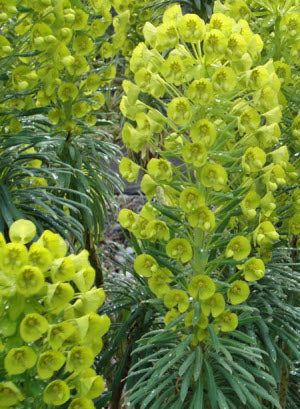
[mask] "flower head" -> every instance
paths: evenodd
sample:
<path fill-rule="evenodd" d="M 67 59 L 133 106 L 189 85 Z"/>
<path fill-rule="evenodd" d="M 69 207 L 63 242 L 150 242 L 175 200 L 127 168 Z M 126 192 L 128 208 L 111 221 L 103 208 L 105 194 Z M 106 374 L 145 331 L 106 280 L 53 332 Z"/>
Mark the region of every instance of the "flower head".
<path fill-rule="evenodd" d="M 215 292 L 216 288 L 215 284 L 211 278 L 209 276 L 200 274 L 192 278 L 192 279 L 188 287 L 188 290 L 191 296 L 194 298 L 198 297 L 200 300 L 204 300 L 210 298 Z"/>
<path fill-rule="evenodd" d="M 206 187 L 211 187 L 215 190 L 218 191 L 222 190 L 225 186 L 227 182 L 228 178 L 226 170 L 220 165 L 218 164 L 207 164 L 202 168 L 201 173 L 200 179 L 202 184 Z"/>
<path fill-rule="evenodd" d="M 243 275 L 247 281 L 255 281 L 261 279 L 265 274 L 265 266 L 263 261 L 254 257 L 252 257 L 242 266 L 243 270 Z"/>
<path fill-rule="evenodd" d="M 140 167 L 140 166 L 136 164 L 128 158 L 124 157 L 123 157 L 119 165 L 119 169 L 122 176 L 126 181 L 131 182 L 137 181 L 139 173 Z"/>
<path fill-rule="evenodd" d="M 205 119 L 201 119 L 191 126 L 190 135 L 193 142 L 198 143 L 198 142 L 202 143 L 206 147 L 210 147 L 214 144 L 216 137 L 216 131 L 215 127 L 213 123 L 207 119 L 203 118 Z"/>
<path fill-rule="evenodd" d="M 168 283 L 172 281 L 172 273 L 167 268 L 163 268 L 156 271 L 158 272 L 153 273 L 151 277 L 149 278 L 148 283 L 149 287 L 154 294 L 159 298 L 163 297 L 170 289 L 168 285 Z"/>
<path fill-rule="evenodd" d="M 20 374 L 24 372 L 28 369 L 33 367 L 35 364 L 37 359 L 37 355 L 35 353 L 31 348 L 27 346 L 16 348 L 11 348 L 5 357 L 4 362 L 4 366 L 9 375 L 15 375 Z"/>
<path fill-rule="evenodd" d="M 139 254 L 135 260 L 134 264 L 134 268 L 137 273 L 145 277 L 151 277 L 153 273 L 157 272 L 159 267 L 158 264 L 155 259 L 151 256 L 147 254 Z"/>
<path fill-rule="evenodd" d="M 221 331 L 226 332 L 232 331 L 235 330 L 238 324 L 238 318 L 236 314 L 229 311 L 224 311 L 224 312 L 217 316 L 215 320 L 215 323 L 220 327 Z"/>
<path fill-rule="evenodd" d="M 214 229 L 215 225 L 215 217 L 213 212 L 208 208 L 204 206 L 202 206 L 190 214 L 189 213 L 188 220 L 189 224 L 193 227 L 199 227 L 201 230 L 206 231 L 211 231 Z"/>
<path fill-rule="evenodd" d="M 20 333 L 21 337 L 25 342 L 30 343 L 35 341 L 39 339 L 42 335 L 42 334 L 46 332 L 48 328 L 48 322 L 46 318 L 41 315 L 37 313 L 30 313 L 25 315 L 25 316 L 22 320 L 20 326 Z"/>
<path fill-rule="evenodd" d="M 58 370 L 62 367 L 65 362 L 65 357 L 63 353 L 58 351 L 50 350 L 49 351 L 43 352 L 39 357 L 37 364 L 37 372 L 40 378 L 43 379 L 47 379 L 53 376 L 54 372 Z"/>
<path fill-rule="evenodd" d="M 176 98 L 175 98 L 169 103 L 167 111 L 168 117 L 171 120 L 176 124 L 180 125 L 188 123 L 190 121 L 192 114 L 192 109 L 190 104 L 187 98 L 183 97 L 178 97 Z"/>
<path fill-rule="evenodd" d="M 228 289 L 227 294 L 228 300 L 234 305 L 240 304 L 246 300 L 249 297 L 250 291 L 248 284 L 244 281 L 240 280 L 237 280 L 232 283 L 230 288 Z"/>
<path fill-rule="evenodd" d="M 237 235 L 237 236 L 230 240 L 230 241 L 227 246 L 225 251 L 226 257 L 231 257 L 235 260 L 239 261 L 245 258 L 250 254 L 251 250 L 251 246 L 249 241 L 247 238 L 240 235 Z"/>
<path fill-rule="evenodd" d="M 185 239 L 178 238 L 174 238 L 169 242 L 168 243 L 166 247 L 166 252 L 168 256 L 174 259 L 179 260 L 184 263 L 188 262 L 192 257 L 193 251 L 192 253 L 192 248 L 189 242 Z"/>
<path fill-rule="evenodd" d="M 76 371 L 76 372 L 80 372 L 85 369 L 90 367 L 93 363 L 94 359 L 94 354 L 90 347 L 84 346 L 76 346 L 71 349 L 71 350 L 68 355 L 67 361 L 66 364 L 66 370 L 71 372 Z"/>
<path fill-rule="evenodd" d="M 242 165 L 244 169 L 247 173 L 256 172 L 263 168 L 264 165 L 266 161 L 266 156 L 265 152 L 261 149 L 257 147 L 249 147 L 246 151 L 242 158 Z"/>
<path fill-rule="evenodd" d="M 204 38 L 205 32 L 205 24 L 203 20 L 198 16 L 195 14 L 185 14 L 180 20 L 178 24 L 178 29 L 180 36 L 185 42 L 196 43 L 200 41 Z"/>
<path fill-rule="evenodd" d="M 25 244 L 30 242 L 34 237 L 36 233 L 36 228 L 34 224 L 30 221 L 29 220 L 19 219 L 12 224 L 9 229 L 9 235 L 11 242 L 20 243 Z"/>
<path fill-rule="evenodd" d="M 8 382 L 1 382 L 0 385 L 0 405 L 4 408 L 11 407 L 17 404 L 18 402 L 23 400 L 24 398 L 21 393 L 20 391 L 14 383 L 10 381 L 6 381 Z"/>
<path fill-rule="evenodd" d="M 30 265 L 26 265 L 16 274 L 16 283 L 17 291 L 21 294 L 28 297 L 37 293 L 41 290 L 45 283 L 44 276 L 40 269 L 36 267 Z"/>
<path fill-rule="evenodd" d="M 179 200 L 179 204 L 181 208 L 184 212 L 189 213 L 193 212 L 197 210 L 205 204 L 205 200 L 204 197 L 200 191 L 194 187 L 186 187 L 180 194 Z"/>
<path fill-rule="evenodd" d="M 43 393 L 43 401 L 47 404 L 51 404 L 55 406 L 59 406 L 67 402 L 70 396 L 70 390 L 67 384 L 62 380 L 55 380 L 48 384 L 45 389 Z"/>
<path fill-rule="evenodd" d="M 204 315 L 209 316 L 211 313 L 213 317 L 216 317 L 222 313 L 225 309 L 225 301 L 223 295 L 219 293 L 215 293 L 209 298 L 202 301 L 201 306 L 201 310 Z"/>
<path fill-rule="evenodd" d="M 176 289 L 173 289 L 168 291 L 164 297 L 164 303 L 166 307 L 170 309 L 176 306 L 177 304 L 179 312 L 183 312 L 187 310 L 189 306 L 189 301 L 188 296 L 185 291 Z"/>
<path fill-rule="evenodd" d="M 207 159 L 207 152 L 205 147 L 203 143 L 197 142 L 193 142 L 195 143 L 188 143 L 183 147 L 182 152 L 182 156 L 185 162 L 193 164 L 193 166 L 198 167 L 202 167 L 205 163 Z"/>

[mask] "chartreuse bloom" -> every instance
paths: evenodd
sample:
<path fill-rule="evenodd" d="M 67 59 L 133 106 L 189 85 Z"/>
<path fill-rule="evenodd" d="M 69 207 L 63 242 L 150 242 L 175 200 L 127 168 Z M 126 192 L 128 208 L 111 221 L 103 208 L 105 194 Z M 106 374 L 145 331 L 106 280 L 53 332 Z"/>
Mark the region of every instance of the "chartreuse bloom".
<path fill-rule="evenodd" d="M 168 242 L 168 243 L 166 247 L 166 252 L 168 256 L 172 258 L 182 262 L 185 263 L 191 260 L 193 253 L 192 248 L 190 244 L 186 239 L 179 238 L 175 238 Z"/>
<path fill-rule="evenodd" d="M 249 241 L 246 237 L 239 235 L 237 235 L 237 236 L 232 239 L 231 239 L 226 248 L 226 249 L 225 253 L 226 257 L 231 257 L 235 260 L 239 261 L 245 258 L 250 254 L 251 250 L 251 246 Z"/>
<path fill-rule="evenodd" d="M 172 289 L 168 291 L 164 297 L 164 303 L 166 307 L 170 309 L 178 305 L 178 309 L 180 313 L 184 312 L 188 309 L 189 305 L 189 299 L 187 294 L 185 291 L 177 289 Z"/>
<path fill-rule="evenodd" d="M 31 296 L 39 292 L 43 288 L 45 283 L 44 276 L 40 269 L 36 267 L 30 265 L 26 265 L 20 269 L 16 275 L 16 286 L 17 292 L 27 297 Z"/>
<path fill-rule="evenodd" d="M 265 221 L 261 223 L 260 223 L 253 233 L 253 240 L 256 245 L 256 243 L 260 246 L 268 245 L 270 243 L 279 239 L 279 235 L 270 221 Z"/>
<path fill-rule="evenodd" d="M 207 159 L 207 151 L 204 145 L 205 144 L 203 144 L 199 142 L 194 142 L 196 143 L 187 143 L 182 149 L 182 156 L 185 162 L 187 163 L 191 163 L 193 166 L 198 167 L 202 167 L 205 163 Z"/>
<path fill-rule="evenodd" d="M 80 397 L 72 400 L 72 401 L 68 407 L 68 409 L 95 409 L 95 407 L 92 401 L 86 397 Z"/>
<path fill-rule="evenodd" d="M 52 377 L 55 371 L 59 370 L 64 364 L 66 359 L 63 353 L 59 351 L 49 350 L 50 351 L 43 352 L 39 357 L 37 363 L 37 372 L 40 378 L 43 379 L 47 379 Z"/>
<path fill-rule="evenodd" d="M 51 266 L 50 274 L 51 276 L 52 283 L 68 281 L 72 279 L 75 273 L 75 266 L 71 257 L 69 256 L 67 257 L 66 257 L 54 260 Z"/>
<path fill-rule="evenodd" d="M 166 223 L 162 221 L 158 220 L 153 220 L 148 222 L 145 229 L 145 232 L 147 236 L 150 241 L 159 241 L 163 240 L 168 241 L 170 238 L 170 233 Z"/>
<path fill-rule="evenodd" d="M 94 399 L 101 395 L 104 390 L 105 385 L 102 376 L 96 374 L 96 373 L 91 367 L 89 369 L 82 371 L 79 376 L 76 384 L 76 388 L 80 396 L 84 396 L 89 399 Z"/>
<path fill-rule="evenodd" d="M 198 143 L 202 143 L 206 148 L 210 147 L 214 144 L 216 137 L 216 129 L 213 123 L 207 119 L 205 118 L 201 119 L 194 124 L 192 126 L 190 130 L 190 135 L 193 142 Z"/>
<path fill-rule="evenodd" d="M 55 350 L 57 350 L 61 348 L 63 344 L 68 338 L 72 336 L 75 330 L 75 328 L 70 322 L 66 321 L 60 323 L 52 325 L 49 327 L 48 336 L 48 342 L 51 347 Z"/>
<path fill-rule="evenodd" d="M 125 124 L 122 130 L 122 137 L 124 144 L 134 151 L 135 152 L 142 150 L 142 149 L 150 139 L 150 135 L 148 134 L 142 133 L 140 132 L 132 126 L 129 122 L 125 122 Z"/>
<path fill-rule="evenodd" d="M 0 385 L 0 403 L 1 407 L 5 408 L 13 406 L 24 400 L 24 398 L 21 392 L 14 383 L 10 381 L 5 381 L 7 382 L 1 382 Z"/>
<path fill-rule="evenodd" d="M 188 220 L 189 224 L 193 227 L 197 227 L 204 231 L 211 231 L 214 229 L 215 225 L 215 217 L 213 212 L 208 208 L 204 206 L 203 206 L 188 215 Z"/>
<path fill-rule="evenodd" d="M 186 96 L 194 102 L 203 106 L 210 103 L 212 99 L 213 95 L 213 90 L 212 85 L 209 79 L 205 78 L 201 78 L 200 80 L 196 80 L 192 81 L 186 91 Z"/>
<path fill-rule="evenodd" d="M 133 225 L 137 222 L 138 216 L 136 213 L 128 209 L 122 209 L 119 214 L 118 219 L 122 227 L 123 227 L 131 231 L 133 227 Z"/>
<path fill-rule="evenodd" d="M 18 220 L 12 224 L 9 230 L 9 235 L 11 242 L 25 244 L 29 243 L 33 239 L 36 234 L 36 228 L 34 224 L 30 221 L 28 220 L 20 219 Z"/>
<path fill-rule="evenodd" d="M 214 322 L 220 327 L 221 331 L 225 332 L 234 331 L 238 325 L 238 318 L 236 314 L 225 310 L 225 311 L 216 317 Z"/>
<path fill-rule="evenodd" d="M 226 170 L 220 165 L 218 164 L 207 164 L 202 168 L 200 178 L 202 184 L 206 187 L 211 187 L 215 190 L 218 191 L 222 190 L 225 186 L 227 182 L 228 178 Z"/>
<path fill-rule="evenodd" d="M 64 309 L 74 296 L 74 290 L 69 283 L 63 283 L 59 282 L 54 284 L 48 284 L 47 289 L 46 303 L 49 309 L 53 314 L 57 314 Z"/>
<path fill-rule="evenodd" d="M 85 369 L 89 368 L 93 363 L 94 359 L 94 354 L 90 347 L 84 346 L 74 346 L 68 354 L 66 365 L 66 370 L 70 372 L 80 372 Z"/>
<path fill-rule="evenodd" d="M 225 309 L 225 301 L 223 295 L 219 293 L 214 293 L 210 298 L 206 299 L 201 302 L 201 310 L 204 315 L 209 316 L 210 314 L 214 317 L 216 317 L 220 315 Z"/>
<path fill-rule="evenodd" d="M 289 220 L 289 228 L 292 234 L 297 235 L 300 233 L 300 212 L 296 212 Z"/>
<path fill-rule="evenodd" d="M 192 278 L 191 282 L 189 283 L 188 290 L 191 296 L 194 298 L 198 297 L 201 300 L 205 300 L 211 297 L 215 292 L 216 288 L 215 284 L 209 276 L 201 274 Z"/>
<path fill-rule="evenodd" d="M 208 61 L 213 61 L 218 59 L 222 57 L 225 53 L 228 41 L 225 35 L 220 30 L 216 29 L 211 29 L 206 35 L 204 42 L 204 50 L 206 57 Z"/>
<path fill-rule="evenodd" d="M 154 294 L 159 298 L 163 297 L 170 289 L 169 285 L 168 285 L 172 280 L 173 276 L 170 270 L 166 268 L 162 268 L 157 271 L 157 272 L 153 273 L 151 277 L 149 278 L 148 283 L 149 287 Z"/>
<path fill-rule="evenodd" d="M 187 187 L 180 193 L 179 202 L 180 207 L 184 212 L 189 213 L 193 212 L 197 210 L 205 204 L 205 200 L 203 195 L 199 190 L 194 187 Z"/>
<path fill-rule="evenodd" d="M 260 201 L 260 205 L 262 214 L 267 217 L 270 217 L 272 213 L 276 208 L 276 204 L 275 199 L 272 193 L 272 192 L 268 191 L 265 195 Z"/>
<path fill-rule="evenodd" d="M 59 406 L 63 404 L 69 400 L 70 396 L 70 390 L 68 386 L 65 381 L 61 380 L 56 380 L 51 382 L 51 383 L 47 385 L 43 393 L 43 401 L 47 404 L 51 404 L 55 406 Z"/>
<path fill-rule="evenodd" d="M 262 169 L 266 161 L 266 154 L 263 150 L 258 147 L 249 147 L 246 151 L 242 158 L 242 165 L 246 173 L 256 172 Z"/>
<path fill-rule="evenodd" d="M 172 168 L 171 163 L 163 159 L 161 159 L 151 158 L 147 165 L 147 170 L 150 177 L 157 181 L 171 181 L 172 179 Z"/>
<path fill-rule="evenodd" d="M 157 28 L 156 33 L 156 37 L 155 48 L 159 51 L 163 51 L 170 48 L 174 48 L 177 45 L 178 41 L 178 33 L 175 26 L 172 22 L 167 22 L 160 24 Z"/>
<path fill-rule="evenodd" d="M 205 23 L 200 17 L 195 14 L 185 14 L 180 20 L 178 24 L 178 30 L 181 38 L 186 42 L 192 43 L 196 43 L 204 39 L 205 31 Z"/>
<path fill-rule="evenodd" d="M 73 100 L 77 97 L 78 93 L 79 92 L 77 86 L 72 83 L 62 83 L 58 89 L 58 97 L 64 102 L 68 101 L 69 100 Z"/>
<path fill-rule="evenodd" d="M 28 255 L 27 248 L 23 244 L 19 243 L 6 243 L 2 248 L 0 263 L 0 265 L 4 272 L 10 274 L 14 274 L 18 272 L 20 268 L 27 264 L 28 260 Z"/>
<path fill-rule="evenodd" d="M 145 277 L 151 277 L 153 273 L 157 272 L 159 268 L 158 264 L 154 258 L 150 255 L 146 254 L 141 254 L 139 255 L 138 255 L 134 262 L 134 269 L 136 273 L 141 275 Z"/>
<path fill-rule="evenodd" d="M 248 284 L 244 281 L 240 280 L 237 280 L 232 283 L 230 288 L 227 291 L 227 295 L 229 302 L 234 305 L 240 304 L 246 300 L 249 297 L 250 291 Z"/>
<path fill-rule="evenodd" d="M 237 78 L 235 73 L 232 68 L 228 67 L 219 67 L 215 72 L 212 78 L 212 84 L 214 89 L 217 93 L 222 94 L 227 93 L 233 91 L 237 84 Z"/>
<path fill-rule="evenodd" d="M 190 103 L 187 98 L 183 97 L 177 97 L 172 100 L 169 104 L 167 110 L 168 118 L 176 124 L 181 125 L 185 124 L 189 122 L 192 116 L 192 108 Z"/>
<path fill-rule="evenodd" d="M 92 266 L 88 265 L 86 265 L 75 274 L 72 278 L 72 280 L 80 291 L 83 292 L 88 291 L 92 286 L 95 280 L 95 270 Z"/>
<path fill-rule="evenodd" d="M 54 258 L 58 258 L 63 257 L 66 255 L 67 247 L 66 243 L 61 236 L 52 232 L 48 230 L 45 230 L 42 234 L 37 242 L 39 244 L 50 251 Z"/>
<path fill-rule="evenodd" d="M 260 196 L 254 190 L 250 190 L 252 191 L 249 191 L 241 202 L 240 204 L 242 211 L 246 218 L 250 220 L 254 218 L 256 215 L 256 208 L 260 205 L 261 201 Z"/>
<path fill-rule="evenodd" d="M 180 85 L 183 81 L 184 77 L 184 65 L 182 59 L 177 55 L 170 55 L 165 61 L 162 66 L 161 68 L 161 72 L 165 79 L 167 81 L 176 85 Z"/>
<path fill-rule="evenodd" d="M 242 267 L 244 279 L 250 282 L 258 280 L 264 277 L 265 273 L 265 266 L 263 261 L 254 257 L 253 257 L 246 261 L 246 262 Z"/>
<path fill-rule="evenodd" d="M 124 157 L 123 157 L 119 165 L 119 170 L 123 178 L 129 182 L 132 182 L 137 181 L 139 173 L 140 167 L 140 166 L 136 164 L 128 158 Z"/>
<path fill-rule="evenodd" d="M 48 323 L 47 319 L 43 316 L 37 313 L 30 313 L 25 315 L 25 316 L 22 320 L 20 326 L 20 333 L 21 337 L 25 342 L 30 343 L 35 341 L 39 339 L 48 329 Z"/>
<path fill-rule="evenodd" d="M 81 307 L 82 315 L 85 315 L 98 310 L 104 302 L 105 300 L 105 294 L 102 288 L 98 288 L 94 287 L 89 290 L 90 291 L 85 290 L 81 295 L 79 295 L 77 300 L 74 306 L 79 302 Z M 103 318 L 103 315 L 98 317 Z"/>
<path fill-rule="evenodd" d="M 242 134 L 246 133 L 247 134 L 253 132 L 257 129 L 259 128 L 261 119 L 259 114 L 253 107 L 249 106 L 247 107 L 246 107 L 238 118 L 238 128 L 240 133 Z M 256 150 L 250 150 L 248 154 L 251 152 L 256 152 Z"/>
<path fill-rule="evenodd" d="M 23 346 L 18 348 L 13 348 L 9 350 L 4 359 L 4 366 L 9 375 L 15 375 L 20 374 L 31 368 L 35 365 L 37 359 L 37 355 L 35 353 L 29 346 Z"/>

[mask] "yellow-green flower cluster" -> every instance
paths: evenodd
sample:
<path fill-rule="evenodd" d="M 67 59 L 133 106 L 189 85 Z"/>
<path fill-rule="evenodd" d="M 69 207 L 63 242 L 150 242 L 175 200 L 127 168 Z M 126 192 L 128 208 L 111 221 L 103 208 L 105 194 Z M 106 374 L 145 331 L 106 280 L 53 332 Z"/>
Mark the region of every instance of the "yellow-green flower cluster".
<path fill-rule="evenodd" d="M 8 243 L 0 233 L 0 276 L 1 326 L 0 330 L 2 371 L 3 375 L 0 384 L 0 406 L 6 408 L 13 407 L 21 401 L 28 402 L 33 398 L 38 402 L 58 406 L 68 402 L 68 408 L 94 408 L 93 399 L 99 396 L 104 390 L 104 379 L 91 368 L 96 355 L 102 350 L 102 337 L 108 330 L 111 322 L 107 315 L 98 315 L 97 311 L 106 298 L 102 289 L 94 287 L 95 271 L 89 264 L 87 251 L 83 250 L 77 255 L 67 255 L 67 245 L 59 235 L 46 229 L 36 241 L 36 227 L 31 221 L 21 219 L 10 225 Z M 25 378 L 37 381 L 36 388 L 27 389 Z M 30 389 L 36 390 L 36 397 L 31 394 Z"/>
<path fill-rule="evenodd" d="M 119 223 L 134 235 L 142 245 L 148 241 L 160 244 L 160 253 L 148 251 L 137 257 L 134 267 L 136 272 L 148 278 L 149 287 L 156 296 L 163 299 L 168 310 L 165 320 L 166 325 L 181 313 L 186 313 L 185 325 L 194 333 L 194 344 L 209 338 L 208 326 L 212 325 L 216 331 L 232 331 L 238 326 L 238 317 L 231 307 L 245 302 L 250 295 L 251 283 L 264 277 L 266 269 L 265 264 L 272 257 L 272 245 L 282 237 L 288 239 L 299 231 L 298 190 L 291 196 L 284 191 L 293 190 L 298 174 L 290 155 L 292 149 L 282 115 L 287 102 L 281 91 L 286 64 L 271 59 L 262 61 L 263 39 L 249 27 L 251 11 L 243 1 L 233 0 L 221 9 L 219 1 L 208 24 L 193 14 L 183 15 L 179 5 L 170 6 L 163 15 L 163 22 L 156 27 L 147 21 L 143 29 L 145 41 L 134 48 L 130 61 L 130 68 L 134 75 L 134 82 L 124 81 L 123 88 L 125 92 L 120 107 L 124 116 L 130 120 L 124 124 L 122 134 L 125 145 L 137 153 L 151 147 L 159 156 L 149 161 L 144 170 L 128 159 L 122 159 L 119 172 L 130 182 L 137 180 L 141 169 L 144 173 L 140 186 L 148 201 L 139 214 L 126 208 L 120 211 Z M 145 103 L 145 92 L 159 105 L 159 110 Z M 202 311 L 197 320 L 195 308 L 199 303 Z M 279 223 L 282 212 L 289 225 Z M 297 122 L 292 125 L 296 135 Z M 162 226 L 160 232 L 155 226 Z M 174 157 L 179 165 L 174 165 Z"/>
<path fill-rule="evenodd" d="M 115 66 L 102 60 L 95 60 L 99 50 L 98 40 L 105 32 L 112 21 L 109 2 L 64 0 L 52 0 L 41 2 L 16 0 L 10 8 L 12 14 L 6 19 L 0 20 L 1 29 L 4 34 L 0 36 L 0 57 L 11 56 L 8 77 L 5 83 L 5 88 L 10 88 L 16 94 L 24 92 L 28 96 L 18 99 L 5 101 L 1 106 L 3 113 L 16 104 L 18 109 L 29 109 L 37 107 L 50 107 L 48 114 L 49 120 L 58 130 L 78 134 L 83 122 L 92 125 L 96 124 L 98 112 L 105 102 L 104 96 L 100 91 L 101 87 L 110 82 L 115 76 Z M 9 115 L 4 118 L 3 125 L 5 132 L 15 133 L 21 130 L 22 124 Z M 20 58 L 13 56 L 17 52 Z"/>

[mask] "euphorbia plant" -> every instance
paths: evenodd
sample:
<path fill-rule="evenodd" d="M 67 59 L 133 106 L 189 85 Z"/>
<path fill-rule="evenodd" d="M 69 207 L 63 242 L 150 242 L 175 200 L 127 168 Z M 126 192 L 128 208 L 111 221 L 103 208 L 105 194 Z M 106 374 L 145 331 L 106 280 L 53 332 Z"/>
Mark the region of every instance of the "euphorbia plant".
<path fill-rule="evenodd" d="M 167 326 L 165 339 L 176 340 L 176 335 L 167 335 L 170 328 L 176 331 L 178 340 L 186 340 L 169 355 L 169 361 L 178 364 L 183 357 L 182 350 L 190 345 L 189 363 L 195 363 L 194 378 L 192 369 L 182 363 L 177 382 L 171 379 L 169 393 L 163 393 L 158 381 L 148 382 L 168 370 L 167 355 L 156 363 L 153 370 L 141 369 L 145 374 L 128 395 L 131 405 L 142 402 L 143 408 L 153 400 L 153 408 L 160 402 L 178 407 L 230 407 L 239 408 L 246 404 L 258 408 L 258 398 L 278 407 L 278 402 L 271 386 L 275 379 L 269 379 L 265 394 L 260 389 L 251 366 L 246 371 L 254 383 L 233 388 L 232 379 L 227 386 L 219 387 L 221 372 L 212 373 L 212 365 L 218 360 L 213 351 L 223 353 L 225 372 L 240 371 L 227 348 L 231 335 L 249 343 L 249 338 L 235 329 L 251 321 L 250 312 L 256 310 L 246 304 L 257 291 L 257 281 L 263 279 L 274 248 L 280 239 L 288 243 L 299 231 L 293 198 L 289 193 L 297 179 L 297 172 L 290 161 L 287 136 L 282 138 L 280 124 L 284 102 L 280 92 L 281 82 L 272 59 L 260 63 L 264 43 L 259 35 L 252 32 L 247 21 L 238 12 L 231 16 L 215 12 L 207 25 L 198 15 L 189 14 L 183 15 L 179 6 L 175 4 L 164 13 L 163 23 L 156 27 L 149 23 L 144 26 L 145 43 L 140 43 L 132 53 L 130 67 L 134 74 L 135 83 L 125 81 L 123 87 L 126 93 L 121 102 L 121 110 L 130 121 L 125 123 L 122 134 L 125 145 L 137 152 L 150 145 L 160 156 L 149 160 L 140 186 L 149 201 L 139 214 L 126 208 L 120 212 L 119 219 L 122 226 L 130 231 L 134 237 L 138 253 L 134 266 L 137 273 L 147 278 L 150 289 L 164 304 L 167 310 L 164 321 Z M 132 181 L 137 178 L 139 168 L 125 157 L 121 162 L 120 169 L 125 179 Z M 158 102 L 159 110 L 147 105 L 143 94 L 148 94 Z M 176 397 L 175 392 L 179 381 L 181 386 L 180 401 Z M 237 403 L 232 400 L 232 387 L 241 401 Z M 196 369 L 198 360 L 205 362 L 204 368 Z M 262 368 L 259 354 L 255 365 Z M 145 393 L 138 393 L 139 388 L 145 388 Z M 179 166 L 172 165 L 175 157 Z M 147 393 L 156 388 L 148 398 Z M 144 361 L 136 369 L 143 368 Z M 182 373 L 186 375 L 180 383 Z"/>
<path fill-rule="evenodd" d="M 4 408 L 46 408 L 50 405 L 60 406 L 68 402 L 68 409 L 81 409 L 94 408 L 93 399 L 97 398 L 104 390 L 104 379 L 92 369 L 95 356 L 102 350 L 102 337 L 108 330 L 111 320 L 105 315 L 98 315 L 97 310 L 103 304 L 105 297 L 104 290 L 92 286 L 95 279 L 95 270 L 90 266 L 86 249 L 76 255 L 67 255 L 67 243 L 58 235 L 46 229 L 36 241 L 36 227 L 31 221 L 20 219 L 11 225 L 9 231 L 10 241 L 6 242 L 4 236 L 0 233 L 0 259 L 1 339 L 0 366 L 2 375 L 0 385 L 0 405 Z"/>

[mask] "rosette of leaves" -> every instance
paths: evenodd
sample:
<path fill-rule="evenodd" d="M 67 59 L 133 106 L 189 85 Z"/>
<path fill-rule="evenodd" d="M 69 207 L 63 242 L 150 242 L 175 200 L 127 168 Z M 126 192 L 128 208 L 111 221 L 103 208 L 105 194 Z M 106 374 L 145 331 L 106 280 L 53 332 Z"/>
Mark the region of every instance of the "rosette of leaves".
<path fill-rule="evenodd" d="M 107 315 L 98 315 L 97 311 L 104 301 L 105 297 L 104 290 L 94 287 L 95 271 L 88 262 L 88 253 L 85 249 L 78 254 L 67 255 L 67 245 L 61 236 L 48 230 L 44 231 L 37 239 L 35 225 L 29 220 L 19 219 L 10 226 L 8 234 L 10 240 L 6 241 L 1 233 L 0 240 L 1 350 L 0 355 L 1 380 L 0 387 L 0 402 L 2 407 L 40 407 L 45 408 L 49 405 L 60 406 L 66 404 L 68 408 L 94 408 L 93 399 L 98 398 L 104 390 L 104 380 L 92 367 L 95 357 L 102 349 L 102 336 L 109 330 L 110 320 Z"/>
<path fill-rule="evenodd" d="M 150 370 L 144 361 L 132 368 L 132 376 L 144 374 L 128 393 L 129 405 L 153 408 L 163 405 L 181 408 L 205 407 L 220 408 L 227 407 L 240 408 L 246 405 L 259 408 L 261 400 L 266 407 L 279 407 L 278 389 L 274 394 L 275 376 L 265 377 L 262 345 L 251 341 L 243 326 L 260 318 L 257 308 L 249 304 L 255 297 L 257 281 L 263 279 L 274 248 L 290 244 L 297 231 L 294 200 L 291 194 L 297 173 L 291 162 L 288 147 L 279 125 L 284 105 L 280 96 L 281 83 L 272 59 L 260 64 L 263 42 L 259 35 L 252 32 L 246 20 L 240 17 L 236 19 L 222 13 L 213 14 L 208 24 L 192 13 L 184 15 L 178 5 L 173 5 L 164 14 L 163 23 L 156 27 L 147 22 L 144 28 L 145 43 L 139 44 L 132 54 L 129 66 L 134 73 L 135 82 L 124 81 L 123 87 L 126 93 L 121 102 L 122 113 L 130 120 L 124 126 L 122 135 L 125 145 L 138 152 L 148 145 L 159 154 L 159 158 L 150 159 L 141 182 L 141 189 L 149 201 L 139 214 L 126 208 L 120 212 L 119 221 L 131 233 L 138 255 L 134 263 L 135 271 L 148 279 L 149 288 L 167 309 L 164 322 L 167 327 L 160 335 L 147 336 L 142 348 L 148 348 L 156 363 Z M 138 173 L 135 164 L 123 160 L 120 169 L 127 181 L 133 181 Z M 251 362 L 245 369 L 242 388 L 236 387 L 236 379 L 243 370 L 242 362 L 232 357 L 232 346 L 236 354 L 248 357 Z M 138 99 L 142 93 L 151 95 L 160 105 L 160 111 Z M 167 351 L 165 356 L 160 355 L 153 345 L 157 341 Z M 192 362 L 203 364 L 198 375 L 194 376 Z M 259 385 L 259 377 L 267 379 L 264 390 Z M 221 372 L 215 369 L 220 363 L 223 368 Z M 165 342 L 176 342 L 167 348 Z M 172 165 L 175 157 L 179 166 Z M 218 361 L 217 353 L 224 354 Z M 173 372 L 172 378 L 164 375 Z"/>

